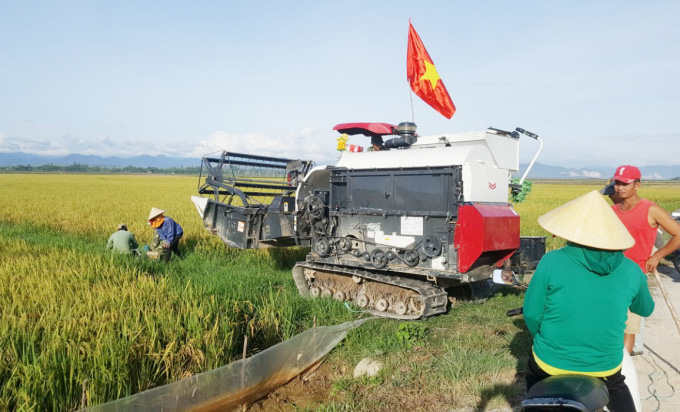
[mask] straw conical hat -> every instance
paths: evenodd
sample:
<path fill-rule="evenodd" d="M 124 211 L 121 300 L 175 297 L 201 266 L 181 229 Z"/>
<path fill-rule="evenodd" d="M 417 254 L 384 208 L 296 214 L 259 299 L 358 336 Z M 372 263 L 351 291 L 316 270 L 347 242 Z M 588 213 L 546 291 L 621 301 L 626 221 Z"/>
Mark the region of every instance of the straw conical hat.
<path fill-rule="evenodd" d="M 553 234 L 567 240 L 581 245 L 608 250 L 624 250 L 632 247 L 635 243 L 634 239 L 598 191 L 594 190 L 567 203 L 539 217 L 538 222 L 541 227 Z"/>
<path fill-rule="evenodd" d="M 153 207 L 150 212 L 149 216 L 147 220 L 150 220 L 164 213 L 165 213 L 165 211 L 161 209 Z"/>

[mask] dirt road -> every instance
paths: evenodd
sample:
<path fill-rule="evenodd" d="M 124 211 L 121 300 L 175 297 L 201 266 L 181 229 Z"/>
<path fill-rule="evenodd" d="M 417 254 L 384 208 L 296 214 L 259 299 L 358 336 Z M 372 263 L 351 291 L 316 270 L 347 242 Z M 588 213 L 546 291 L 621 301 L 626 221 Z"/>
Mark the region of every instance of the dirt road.
<path fill-rule="evenodd" d="M 657 283 L 653 276 L 649 276 L 649 283 L 656 305 L 654 313 L 646 319 L 643 338 L 644 346 L 644 354 L 632 357 L 638 373 L 638 381 L 643 412 L 666 411 L 680 411 L 680 335 Z M 671 266 L 660 266 L 659 272 L 662 283 L 677 313 L 680 308 L 680 274 Z"/>

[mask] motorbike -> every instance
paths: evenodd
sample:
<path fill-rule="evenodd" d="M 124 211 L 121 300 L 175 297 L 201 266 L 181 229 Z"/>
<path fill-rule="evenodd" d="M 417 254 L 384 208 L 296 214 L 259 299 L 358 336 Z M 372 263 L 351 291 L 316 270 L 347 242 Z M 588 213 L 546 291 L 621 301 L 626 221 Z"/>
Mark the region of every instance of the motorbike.
<path fill-rule="evenodd" d="M 528 392 L 521 404 L 520 412 L 555 411 L 567 411 L 590 412 L 607 411 L 606 406 L 609 402 L 609 393 L 605 383 L 600 379 L 586 375 L 571 374 L 551 376 L 536 383 Z M 636 369 L 631 357 L 625 349 L 623 349 L 624 355 L 622 373 L 626 378 L 626 382 L 635 403 L 636 411 L 641 411 Z M 527 287 L 519 282 L 510 270 L 496 269 L 493 274 L 493 283 L 523 289 Z M 517 316 L 523 314 L 523 308 L 517 308 L 506 312 L 506 316 Z"/>

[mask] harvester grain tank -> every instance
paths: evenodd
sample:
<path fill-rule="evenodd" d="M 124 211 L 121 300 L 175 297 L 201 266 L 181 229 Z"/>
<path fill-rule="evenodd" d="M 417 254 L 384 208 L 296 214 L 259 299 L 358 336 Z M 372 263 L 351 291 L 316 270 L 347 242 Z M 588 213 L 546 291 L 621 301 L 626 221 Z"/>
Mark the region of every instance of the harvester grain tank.
<path fill-rule="evenodd" d="M 520 218 L 508 202 L 511 174 L 519 170 L 519 133 L 490 128 L 486 131 L 418 137 L 414 123 L 347 123 L 334 127 L 339 133 L 368 136 L 383 150 L 343 153 L 335 166 L 314 166 L 314 162 L 229 153 L 203 159 L 205 174 L 198 192 L 213 198 L 193 198 L 207 228 L 220 236 L 227 245 L 242 248 L 297 245 L 312 247 L 305 261 L 295 264 L 293 275 L 300 294 L 313 297 L 329 297 L 354 303 L 365 310 L 389 317 L 413 319 L 446 312 L 449 292 L 464 292 L 475 297 L 489 295 L 493 270 L 500 269 L 523 273 L 532 271 L 545 250 L 544 237 L 520 237 Z"/>

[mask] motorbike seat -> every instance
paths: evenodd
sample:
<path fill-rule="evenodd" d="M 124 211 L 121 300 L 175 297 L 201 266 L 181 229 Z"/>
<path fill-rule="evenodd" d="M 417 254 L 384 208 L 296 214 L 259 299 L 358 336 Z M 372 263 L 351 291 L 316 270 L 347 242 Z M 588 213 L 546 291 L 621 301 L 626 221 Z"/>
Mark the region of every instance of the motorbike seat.
<path fill-rule="evenodd" d="M 529 390 L 526 398 L 522 403 L 522 411 L 537 411 L 570 410 L 582 412 L 590 412 L 597 411 L 605 407 L 609 401 L 608 389 L 603 381 L 594 377 L 583 375 L 556 375 L 544 379 L 538 382 Z"/>

